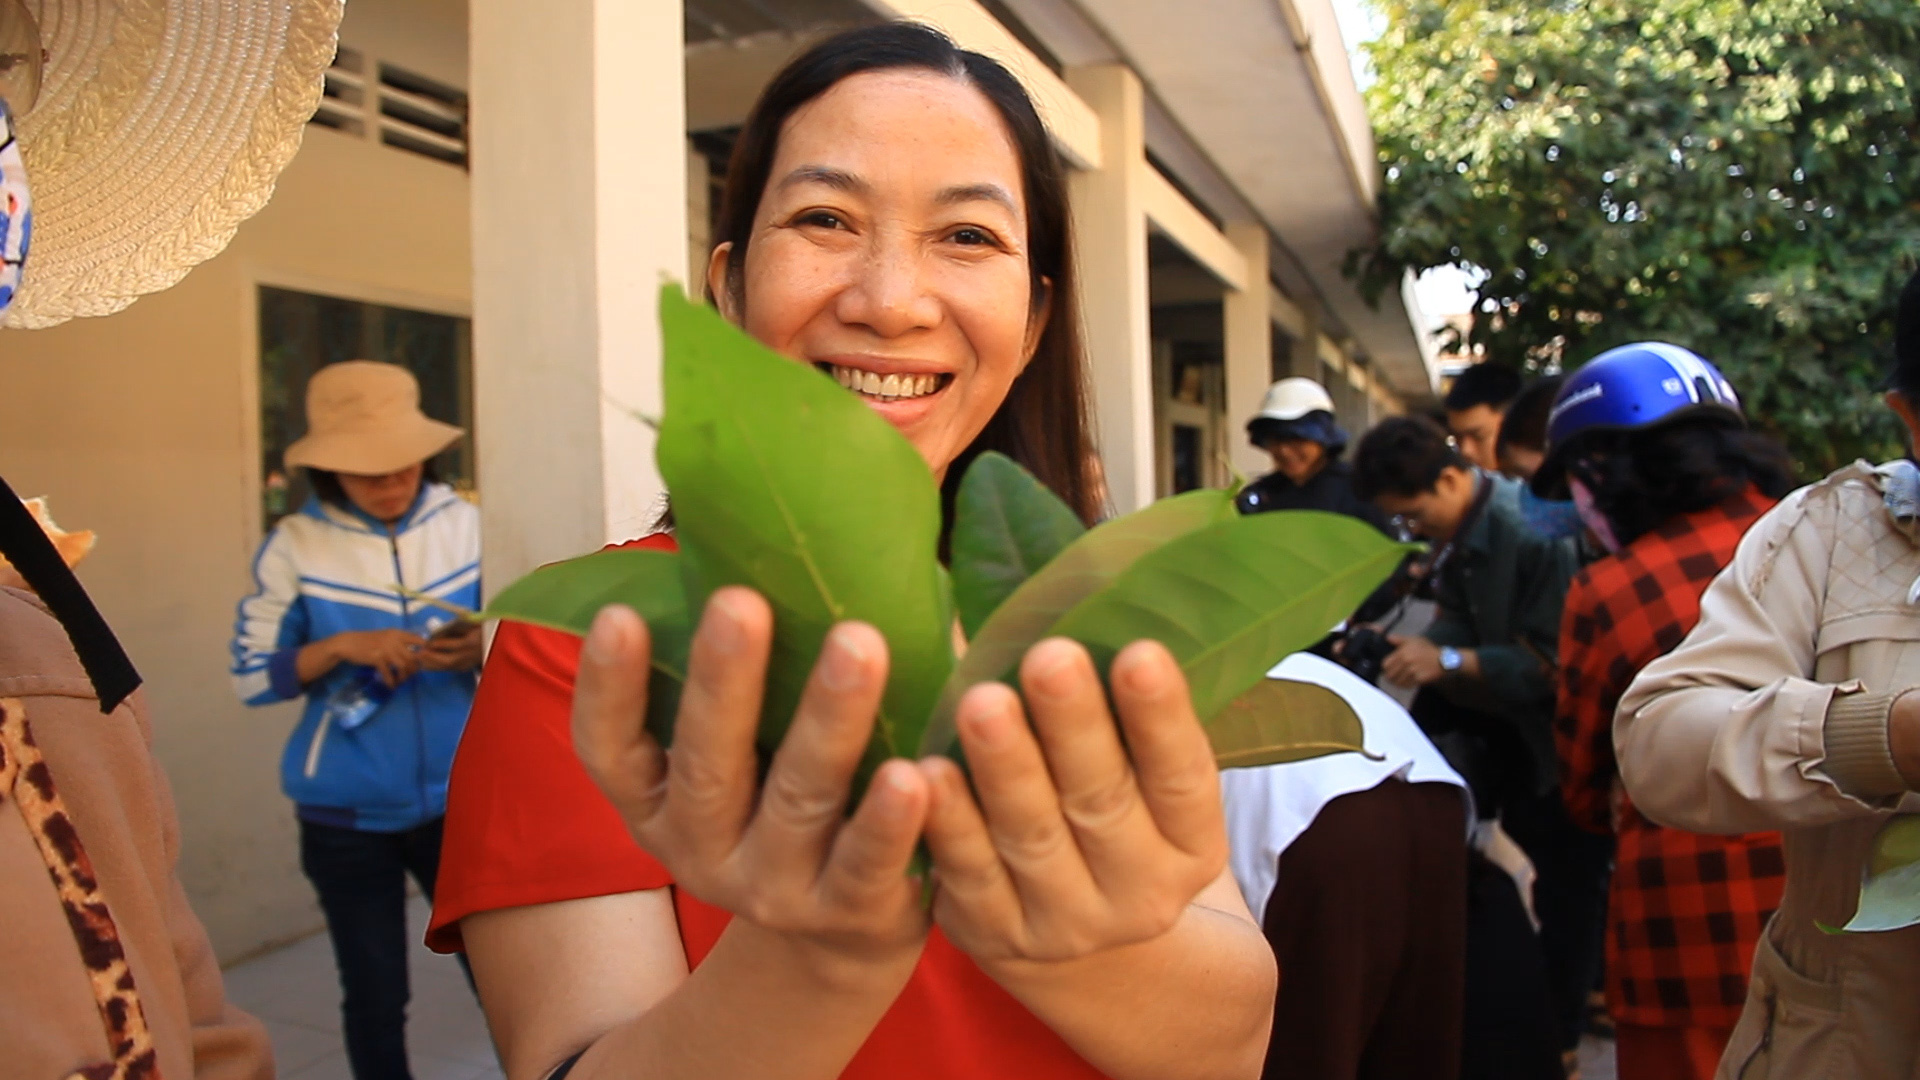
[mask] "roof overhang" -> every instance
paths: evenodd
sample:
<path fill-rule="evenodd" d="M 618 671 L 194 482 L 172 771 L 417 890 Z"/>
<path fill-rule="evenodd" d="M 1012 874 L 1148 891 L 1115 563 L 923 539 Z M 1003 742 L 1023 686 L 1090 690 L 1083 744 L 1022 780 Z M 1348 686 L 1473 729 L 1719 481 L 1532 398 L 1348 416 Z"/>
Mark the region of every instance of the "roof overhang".
<path fill-rule="evenodd" d="M 1268 226 L 1292 256 L 1336 325 L 1322 328 L 1348 339 L 1384 382 L 1404 397 L 1427 398 L 1436 388 L 1431 347 L 1416 329 L 1421 319 L 1410 287 L 1387 291 L 1371 306 L 1342 271 L 1348 252 L 1375 241 L 1378 164 L 1364 101 L 1355 84 L 1330 0 L 1210 0 L 1202 17 L 1189 6 L 1160 0 L 1081 0 L 1077 7 L 1098 27 L 1171 115 Z"/>

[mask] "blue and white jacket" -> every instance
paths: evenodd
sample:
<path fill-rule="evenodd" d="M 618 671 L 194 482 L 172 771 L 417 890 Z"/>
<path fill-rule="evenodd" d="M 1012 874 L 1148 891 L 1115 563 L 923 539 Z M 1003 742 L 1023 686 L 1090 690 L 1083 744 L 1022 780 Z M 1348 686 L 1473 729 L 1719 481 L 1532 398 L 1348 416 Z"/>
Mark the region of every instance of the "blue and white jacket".
<path fill-rule="evenodd" d="M 474 610 L 480 606 L 480 526 L 478 510 L 443 484 L 428 483 L 392 532 L 370 516 L 310 499 L 300 511 L 279 521 L 254 561 L 255 591 L 239 603 L 230 667 L 238 695 L 249 705 L 264 705 L 307 695 L 306 706 L 282 756 L 282 785 L 304 821 L 377 832 L 402 831 L 443 815 L 452 758 L 472 703 L 476 681 L 473 672 L 421 672 L 408 679 L 364 724 L 348 731 L 324 721 L 328 696 L 370 669 L 346 663 L 307 687 L 300 686 L 294 661 L 301 646 L 342 632 L 398 628 L 429 635 L 452 618 L 445 610 L 401 596 L 394 584 Z"/>

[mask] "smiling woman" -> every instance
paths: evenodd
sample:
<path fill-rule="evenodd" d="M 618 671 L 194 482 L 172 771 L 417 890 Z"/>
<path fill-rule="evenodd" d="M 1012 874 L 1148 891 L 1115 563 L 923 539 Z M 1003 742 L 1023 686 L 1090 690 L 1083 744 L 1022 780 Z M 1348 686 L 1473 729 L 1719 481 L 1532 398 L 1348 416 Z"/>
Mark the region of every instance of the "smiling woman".
<path fill-rule="evenodd" d="M 512 1080 L 646 1076 L 789 1078 L 1195 1078 L 1257 1075 L 1274 996 L 1272 955 L 1225 868 L 1226 843 L 1213 756 L 1178 668 L 1160 645 L 1135 643 L 1112 664 L 1112 705 L 1084 648 L 1060 639 L 1034 646 L 1020 672 L 1024 699 L 997 682 L 972 688 L 956 712 L 971 777 L 946 758 L 881 763 L 857 802 L 849 788 L 871 736 L 888 669 L 887 641 L 863 623 L 836 626 L 772 761 L 758 761 L 752 747 L 766 680 L 773 614 L 759 594 L 736 588 L 716 591 L 695 635 L 670 756 L 643 731 L 649 635 L 631 610 L 604 610 L 586 640 L 507 621 L 500 627 L 454 771 L 447 840 L 430 944 L 468 950 L 494 1037 Z M 711 300 L 763 344 L 834 379 L 906 435 L 951 496 L 970 458 L 992 448 L 1025 465 L 1088 522 L 1097 515 L 1062 170 L 1030 101 L 1007 71 L 924 27 L 895 23 L 828 38 L 776 77 L 747 123 L 736 151 L 707 282 Z M 934 866 L 930 905 L 908 870 L 922 842 Z"/>
<path fill-rule="evenodd" d="M 1090 523 L 1102 513 L 1091 436 L 1064 170 L 1023 88 L 999 63 L 955 47 L 924 28 L 900 25 L 826 40 L 771 81 L 735 145 L 708 275 L 708 298 L 762 342 L 794 359 L 815 364 L 863 394 L 913 442 L 942 480 L 948 506 L 967 463 L 979 452 L 996 449 L 1021 462 Z M 888 375 L 922 376 L 919 386 L 887 388 Z"/>

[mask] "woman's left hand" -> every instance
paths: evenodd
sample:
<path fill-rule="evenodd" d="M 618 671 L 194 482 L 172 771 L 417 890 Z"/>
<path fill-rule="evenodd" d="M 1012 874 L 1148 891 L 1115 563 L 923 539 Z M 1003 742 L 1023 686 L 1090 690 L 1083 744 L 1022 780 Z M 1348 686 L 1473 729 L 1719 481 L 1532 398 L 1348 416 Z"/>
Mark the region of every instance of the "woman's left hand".
<path fill-rule="evenodd" d="M 981 963 L 1068 960 L 1158 937 L 1172 928 L 1200 892 L 1223 872 L 1227 849 L 1215 756 L 1191 706 L 1186 681 L 1170 654 L 1155 642 L 1136 642 L 1118 655 L 1111 667 L 1112 698 L 1121 716 L 1116 726 L 1104 688 L 1083 647 L 1055 638 L 1030 649 L 1020 673 L 1032 724 L 1013 690 L 997 683 L 974 686 L 961 703 L 957 722 L 978 802 L 957 765 L 943 757 L 921 761 L 933 793 L 925 834 L 936 870 L 935 920 L 950 940 Z"/>

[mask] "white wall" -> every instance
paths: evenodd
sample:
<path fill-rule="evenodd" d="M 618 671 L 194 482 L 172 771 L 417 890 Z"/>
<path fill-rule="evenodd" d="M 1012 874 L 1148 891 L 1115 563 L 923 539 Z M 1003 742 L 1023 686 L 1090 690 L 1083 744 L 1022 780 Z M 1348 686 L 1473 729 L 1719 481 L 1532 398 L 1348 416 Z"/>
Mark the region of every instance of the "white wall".
<path fill-rule="evenodd" d="M 159 758 L 173 781 L 184 833 L 181 876 L 224 961 L 319 925 L 310 888 L 298 871 L 292 810 L 278 789 L 278 756 L 298 706 L 243 709 L 228 686 L 226 649 L 236 600 L 248 589 L 250 558 L 260 539 L 256 297 L 259 282 L 463 314 L 470 307 L 467 176 L 458 168 L 314 127 L 268 208 L 242 228 L 231 247 L 171 289 L 104 319 L 80 320 L 45 331 L 0 331 L 0 393 L 8 421 L 0 427 L 0 471 L 23 494 L 48 494 L 63 525 L 98 530 L 100 543 L 81 575 L 146 678 Z M 445 0 L 353 0 L 342 41 L 456 85 L 465 85 L 465 7 Z"/>

